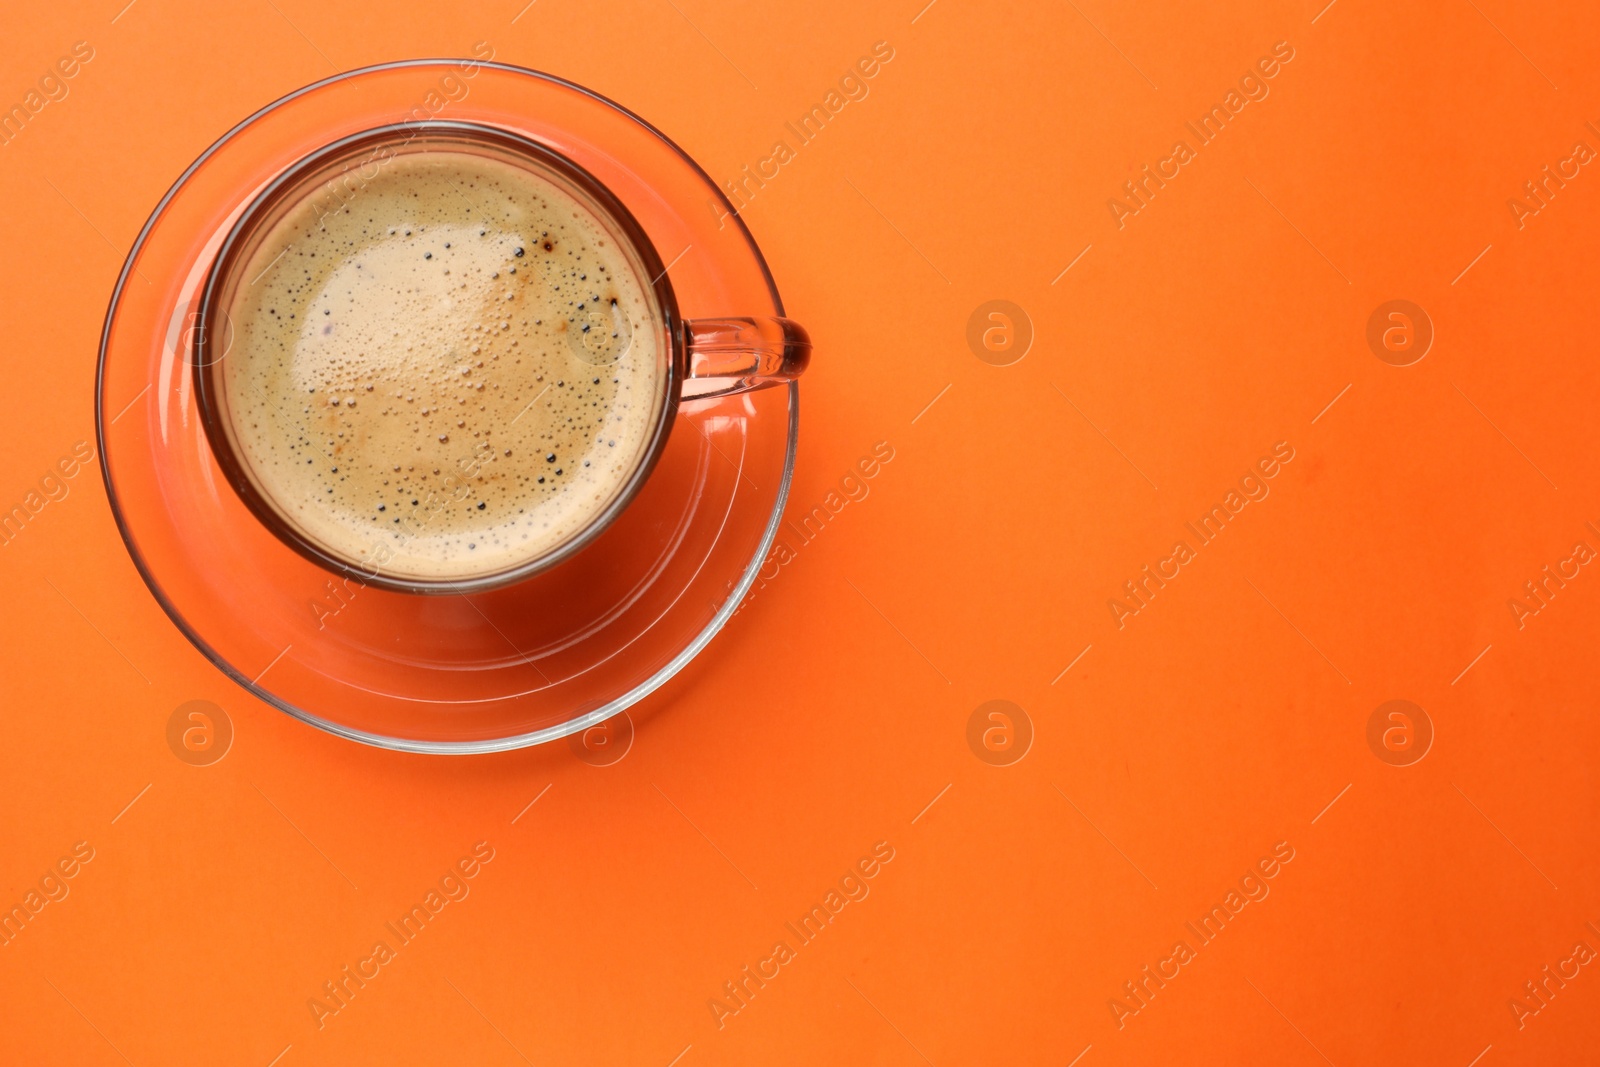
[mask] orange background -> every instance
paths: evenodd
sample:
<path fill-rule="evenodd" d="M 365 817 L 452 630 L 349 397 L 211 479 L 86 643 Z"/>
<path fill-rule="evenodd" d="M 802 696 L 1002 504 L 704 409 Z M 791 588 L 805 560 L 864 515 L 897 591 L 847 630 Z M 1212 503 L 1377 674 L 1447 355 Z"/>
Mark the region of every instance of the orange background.
<path fill-rule="evenodd" d="M 1600 582 L 1587 567 L 1521 628 L 1506 603 L 1600 524 L 1592 307 L 1600 180 L 1589 165 L 1521 228 L 1505 202 L 1582 140 L 1600 149 L 1595 13 L 1476 0 L 1403 12 L 1369 0 L 1218 5 L 817 3 L 759 9 L 694 0 L 448 4 L 105 2 L 12 5 L 0 45 L 0 102 L 15 101 L 83 39 L 96 56 L 0 155 L 6 370 L 0 401 L 0 503 L 8 508 L 93 429 L 92 383 L 101 319 L 124 254 L 164 190 L 207 145 L 255 108 L 336 70 L 493 44 L 495 58 L 572 78 L 643 114 L 723 181 L 755 162 L 879 40 L 895 57 L 745 210 L 789 307 L 815 336 L 791 514 L 809 512 L 881 440 L 895 457 L 678 678 L 633 711 L 638 738 L 618 764 L 587 766 L 566 746 L 457 760 L 392 754 L 326 736 L 255 701 L 212 669 L 164 617 L 128 561 L 93 467 L 0 551 L 5 740 L 0 756 L 0 903 L 9 907 L 81 839 L 95 856 L 0 955 L 0 1060 L 9 1063 L 924 1063 L 1532 1064 L 1580 1062 L 1600 1035 L 1600 972 L 1588 964 L 1520 1027 L 1507 1002 L 1584 942 L 1599 950 L 1594 640 L 1600 633 Z M 1280 440 L 1296 450 L 1270 489 L 1120 630 L 1105 605 Z M 470 889 L 320 1029 L 307 1004 L 479 840 L 496 850 Z M 1105 204 L 1281 40 L 1295 50 L 1269 88 L 1120 230 Z M 895 849 L 870 888 L 721 1028 L 708 1005 L 881 840 Z M 167 749 L 167 717 L 193 698 L 226 708 L 237 735 L 221 763 L 192 768 Z M 1368 315 L 1396 297 L 1424 307 L 1437 334 L 1422 362 L 1394 368 L 1367 348 Z M 1367 717 L 1390 698 L 1420 704 L 1437 734 L 1420 763 L 1390 767 L 1367 747 Z M 967 317 L 991 298 L 1025 308 L 1037 336 L 1020 363 L 992 367 L 967 348 Z M 1022 706 L 1036 735 L 1020 763 L 991 767 L 967 747 L 967 719 L 994 698 Z M 1186 930 L 1282 840 L 1295 856 L 1207 947 Z M 1183 938 L 1197 955 L 1122 1028 L 1107 1003 Z"/>

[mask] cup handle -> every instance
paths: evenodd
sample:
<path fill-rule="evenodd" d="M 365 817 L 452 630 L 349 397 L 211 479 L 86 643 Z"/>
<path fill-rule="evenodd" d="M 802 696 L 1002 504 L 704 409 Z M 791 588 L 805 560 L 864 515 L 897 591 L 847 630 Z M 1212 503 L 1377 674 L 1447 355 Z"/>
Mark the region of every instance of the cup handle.
<path fill-rule="evenodd" d="M 685 400 L 713 398 L 762 388 L 797 379 L 809 363 L 812 346 L 807 330 L 791 319 L 775 317 L 726 317 L 688 320 L 684 325 L 686 371 L 681 396 Z"/>

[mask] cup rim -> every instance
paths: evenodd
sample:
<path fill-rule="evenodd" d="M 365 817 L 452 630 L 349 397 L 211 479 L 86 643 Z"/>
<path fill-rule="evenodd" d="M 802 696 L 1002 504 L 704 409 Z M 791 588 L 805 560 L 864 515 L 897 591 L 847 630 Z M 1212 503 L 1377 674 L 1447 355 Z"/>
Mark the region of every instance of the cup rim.
<path fill-rule="evenodd" d="M 260 523 L 289 548 L 326 570 L 380 589 L 424 595 L 456 595 L 477 593 L 511 585 L 567 561 L 605 531 L 633 500 L 663 454 L 679 408 L 687 358 L 678 302 L 658 250 L 634 215 L 606 185 L 574 160 L 532 138 L 486 123 L 451 120 L 428 120 L 387 124 L 343 136 L 300 157 L 260 190 L 234 221 L 208 269 L 188 355 L 200 418 L 212 455 L 230 486 Z M 221 383 L 214 380 L 228 353 L 209 360 L 209 338 L 225 336 L 223 330 L 212 328 L 215 316 L 228 314 L 219 301 L 224 286 L 243 263 L 238 261 L 256 225 L 292 194 L 311 192 L 300 184 L 330 161 L 395 142 L 403 145 L 440 133 L 501 147 L 555 173 L 576 187 L 627 240 L 649 277 L 645 285 L 660 312 L 660 331 L 667 345 L 655 425 L 645 450 L 619 491 L 587 524 L 546 552 L 505 569 L 467 578 L 431 579 L 391 575 L 372 565 L 354 563 L 323 548 L 280 513 L 259 488 L 229 439 Z"/>

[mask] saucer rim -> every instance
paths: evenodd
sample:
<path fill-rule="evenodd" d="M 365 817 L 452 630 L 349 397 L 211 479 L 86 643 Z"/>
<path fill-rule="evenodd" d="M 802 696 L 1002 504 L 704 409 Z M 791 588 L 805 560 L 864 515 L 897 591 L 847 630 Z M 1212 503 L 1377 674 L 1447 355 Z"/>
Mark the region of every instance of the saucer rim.
<path fill-rule="evenodd" d="M 760 544 L 731 594 L 706 626 L 667 663 L 639 685 L 597 709 L 543 729 L 501 737 L 462 741 L 441 741 L 384 735 L 335 723 L 280 698 L 259 686 L 209 645 L 172 604 L 141 553 L 128 526 L 112 478 L 106 450 L 104 381 L 108 341 L 118 307 L 138 256 L 156 222 L 197 169 L 237 135 L 266 114 L 306 94 L 349 77 L 392 69 L 459 64 L 465 62 L 552 82 L 614 108 L 652 133 L 698 174 L 723 202 L 761 271 L 777 316 L 787 314 L 767 261 L 740 214 L 723 191 L 698 162 L 655 125 L 607 96 L 556 75 L 514 64 L 436 56 L 393 61 L 356 68 L 299 87 L 256 110 L 210 144 L 173 182 L 144 222 L 124 261 L 106 309 L 97 354 L 94 403 L 95 432 L 100 470 L 114 521 L 130 558 L 148 590 L 174 625 L 214 667 L 250 694 L 291 717 L 333 735 L 381 749 L 429 755 L 475 755 L 509 751 L 543 744 L 583 731 L 626 710 L 654 692 L 682 670 L 721 631 L 747 595 L 775 541 L 792 484 L 797 453 L 799 420 L 799 382 L 787 382 L 789 416 L 783 474 Z"/>

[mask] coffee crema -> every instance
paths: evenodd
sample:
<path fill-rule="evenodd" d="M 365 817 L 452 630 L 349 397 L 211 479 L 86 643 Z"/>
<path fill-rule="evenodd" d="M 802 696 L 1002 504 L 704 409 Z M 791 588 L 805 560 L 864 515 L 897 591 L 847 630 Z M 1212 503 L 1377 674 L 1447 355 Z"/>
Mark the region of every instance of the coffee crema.
<path fill-rule="evenodd" d="M 288 210 L 240 269 L 238 288 L 227 308 L 235 334 L 220 369 L 237 450 L 262 495 L 310 541 L 341 557 L 389 576 L 458 581 L 501 572 L 545 555 L 584 530 L 621 494 L 649 449 L 661 415 L 666 373 L 659 308 L 630 256 L 592 211 L 553 181 L 527 168 L 464 150 L 395 154 L 336 211 L 328 214 L 322 188 Z"/>

